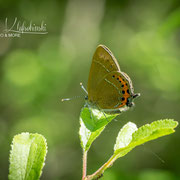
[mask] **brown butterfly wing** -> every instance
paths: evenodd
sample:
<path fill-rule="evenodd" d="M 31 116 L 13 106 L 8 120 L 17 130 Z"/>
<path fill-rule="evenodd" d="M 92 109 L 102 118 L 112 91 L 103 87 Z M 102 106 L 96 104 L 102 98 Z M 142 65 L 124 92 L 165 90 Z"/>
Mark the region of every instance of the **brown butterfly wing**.
<path fill-rule="evenodd" d="M 91 66 L 89 75 L 88 84 L 88 97 L 89 101 L 93 102 L 96 95 L 96 89 L 97 87 L 104 77 L 104 76 L 113 71 L 120 71 L 120 68 L 117 61 L 110 50 L 105 46 L 103 45 L 99 45 L 96 50 L 93 57 Z"/>
<path fill-rule="evenodd" d="M 94 98 L 94 104 L 100 108 L 103 109 L 117 109 L 122 107 L 126 105 L 128 100 L 128 98 L 132 97 L 133 92 L 131 91 L 130 82 L 131 84 L 130 80 L 126 74 L 125 76 L 123 72 L 117 72 L 115 71 L 113 72 L 108 73 L 98 85 L 96 88 Z"/>

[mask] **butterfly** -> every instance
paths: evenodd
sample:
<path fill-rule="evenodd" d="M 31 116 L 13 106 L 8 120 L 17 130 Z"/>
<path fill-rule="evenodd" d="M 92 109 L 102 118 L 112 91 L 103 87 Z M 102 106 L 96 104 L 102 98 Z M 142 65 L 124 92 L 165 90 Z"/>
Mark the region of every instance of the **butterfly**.
<path fill-rule="evenodd" d="M 88 106 L 92 106 L 102 110 L 105 112 L 112 113 L 118 113 L 122 112 L 123 109 L 128 109 L 134 105 L 133 100 L 141 94 L 137 93 L 134 93 L 134 89 L 130 77 L 125 73 L 121 71 L 118 63 L 116 59 L 110 50 L 104 45 L 99 45 L 96 50 L 93 57 L 89 75 L 88 82 L 88 86 L 87 91 L 88 95 L 86 99 L 87 99 Z"/>

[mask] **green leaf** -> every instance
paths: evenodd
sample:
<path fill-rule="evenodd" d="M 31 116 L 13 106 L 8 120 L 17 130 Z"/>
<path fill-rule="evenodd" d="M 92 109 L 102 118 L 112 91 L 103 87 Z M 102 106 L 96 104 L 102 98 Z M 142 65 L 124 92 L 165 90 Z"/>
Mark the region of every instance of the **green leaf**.
<path fill-rule="evenodd" d="M 107 114 L 97 109 L 93 108 L 82 108 L 81 112 L 80 117 L 84 123 L 87 129 L 88 129 L 92 132 L 93 132 L 101 128 L 106 125 L 114 119 L 118 114 Z"/>
<path fill-rule="evenodd" d="M 105 170 L 111 167 L 116 160 L 121 157 L 125 155 L 137 146 L 146 142 L 157 138 L 166 135 L 170 134 L 174 132 L 174 128 L 178 125 L 178 122 L 171 119 L 166 119 L 164 120 L 160 120 L 152 122 L 154 123 L 144 125 L 138 129 L 134 123 L 129 122 L 122 128 L 118 134 L 114 148 L 114 153 L 106 163 L 102 166 L 94 173 L 91 175 L 87 176 L 87 179 L 97 179 L 102 176 Z"/>
<path fill-rule="evenodd" d="M 132 140 L 132 134 L 138 129 L 136 125 L 137 124 L 131 123 L 133 122 L 129 122 L 125 125 L 124 125 L 122 129 L 120 130 L 116 140 L 116 143 L 114 147 L 114 151 L 115 151 L 121 148 L 128 146 L 129 144 Z"/>
<path fill-rule="evenodd" d="M 147 124 L 139 128 L 133 135 L 133 143 L 139 144 L 139 143 L 141 144 L 148 141 L 155 139 L 162 136 L 170 134 L 174 132 L 175 132 L 174 129 L 178 124 L 178 122 L 173 120 L 174 119 L 164 119 L 166 120 L 161 120 L 155 121 L 150 124 Z"/>
<path fill-rule="evenodd" d="M 136 131 L 133 133 L 132 133 L 135 128 L 133 130 L 132 126 L 130 126 L 127 124 L 123 127 L 118 136 L 114 149 L 114 155 L 113 155 L 115 158 L 116 159 L 125 155 L 130 151 L 137 146 L 142 144 L 146 142 L 151 140 L 156 139 L 159 137 L 167 135 L 172 133 L 176 131 L 174 129 L 178 124 L 178 122 L 171 119 L 166 119 L 164 120 L 160 120 L 152 122 L 154 123 L 148 124 L 147 124 L 141 127 Z M 128 130 L 132 131 L 129 134 Z M 122 145 L 116 145 L 118 144 L 124 144 Z M 132 139 L 130 142 L 128 141 L 131 139 Z M 125 136 L 127 135 L 127 139 Z"/>
<path fill-rule="evenodd" d="M 104 129 L 107 124 L 118 115 L 116 114 L 107 114 L 94 108 L 82 108 L 80 116 L 80 128 L 79 133 L 80 137 L 81 145 L 84 151 L 87 151 L 90 147 L 92 143 L 101 133 Z"/>
<path fill-rule="evenodd" d="M 88 150 L 90 147 L 93 141 L 100 135 L 103 130 L 104 130 L 105 126 L 104 126 L 93 132 L 86 128 L 86 127 L 82 119 L 80 117 L 80 128 L 79 132 L 81 144 L 81 148 L 82 147 L 84 151 L 88 151 Z"/>
<path fill-rule="evenodd" d="M 46 155 L 47 151 L 47 147 L 46 140 L 42 135 L 38 134 L 24 133 L 22 133 L 15 136 L 14 135 L 13 141 L 11 146 L 10 157 L 9 178 L 9 180 L 37 180 L 39 179 L 42 172 L 42 168 L 43 168 Z"/>

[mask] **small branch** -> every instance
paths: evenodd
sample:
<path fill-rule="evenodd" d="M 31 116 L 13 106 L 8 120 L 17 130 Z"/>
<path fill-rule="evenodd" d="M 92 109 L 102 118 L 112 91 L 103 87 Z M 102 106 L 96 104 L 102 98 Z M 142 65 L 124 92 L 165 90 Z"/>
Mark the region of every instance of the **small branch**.
<path fill-rule="evenodd" d="M 116 159 L 116 156 L 114 155 L 112 156 L 111 157 L 104 165 L 103 165 L 94 173 L 92 175 L 88 175 L 85 180 L 91 180 L 96 179 L 96 180 L 102 177 L 104 172 L 106 169 L 111 167 Z"/>
<path fill-rule="evenodd" d="M 85 180 L 86 176 L 87 166 L 87 151 L 83 151 L 83 163 L 82 176 L 82 180 Z"/>

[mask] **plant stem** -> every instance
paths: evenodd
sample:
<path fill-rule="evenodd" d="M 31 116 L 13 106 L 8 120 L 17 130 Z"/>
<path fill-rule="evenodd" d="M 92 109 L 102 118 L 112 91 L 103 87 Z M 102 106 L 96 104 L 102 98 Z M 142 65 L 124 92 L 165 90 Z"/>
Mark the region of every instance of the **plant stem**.
<path fill-rule="evenodd" d="M 87 168 L 87 151 L 83 151 L 83 163 L 82 176 L 82 180 L 85 180 L 86 176 Z"/>
<path fill-rule="evenodd" d="M 96 179 L 96 180 L 102 177 L 104 172 L 107 168 L 111 167 L 115 160 L 116 160 L 116 156 L 114 155 L 112 156 L 111 156 L 109 160 L 99 168 L 96 172 L 91 175 L 88 175 L 85 179 L 85 180 L 89 180 Z"/>

